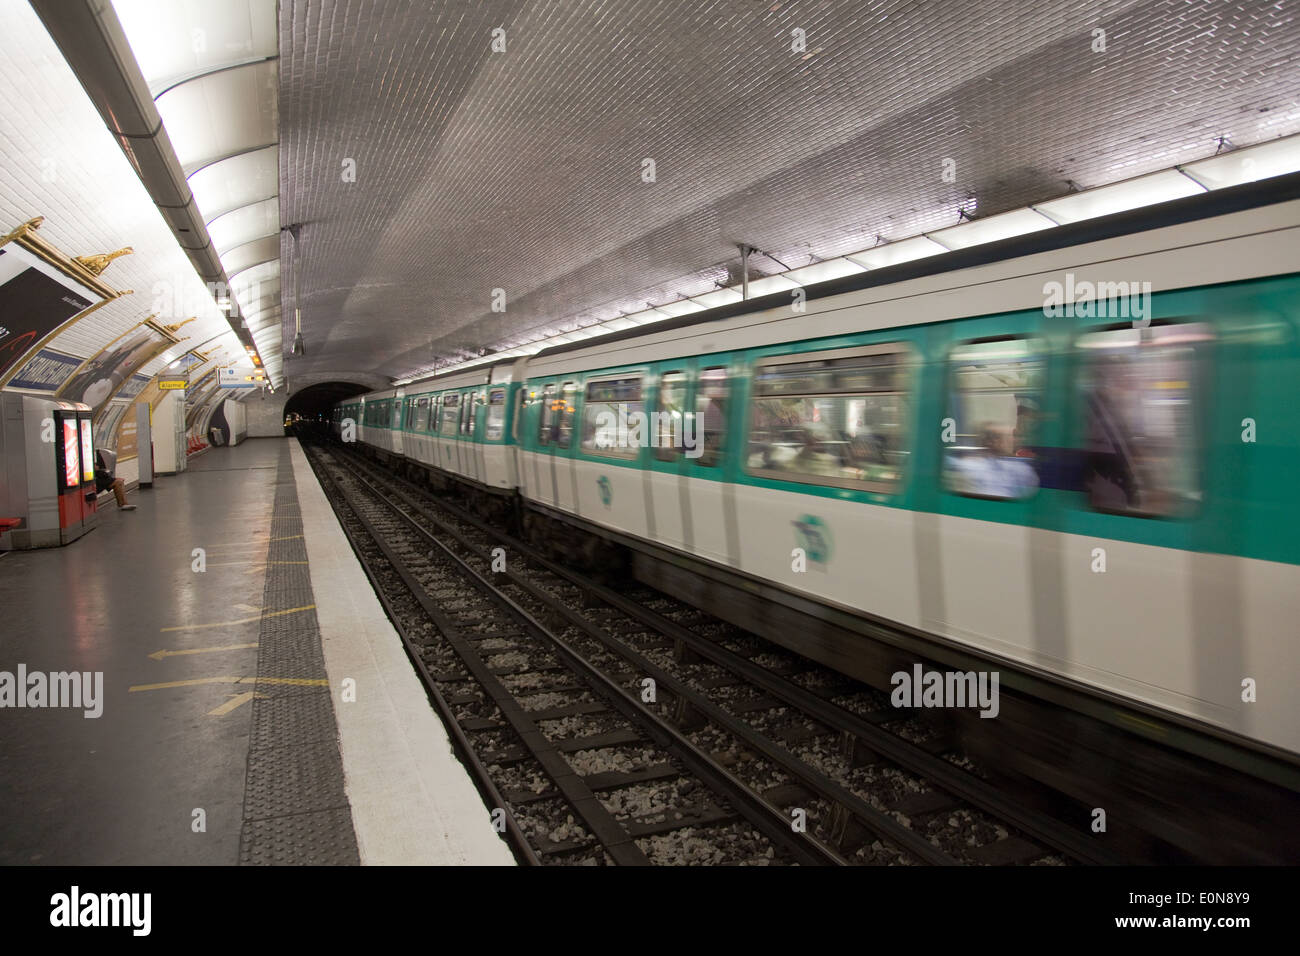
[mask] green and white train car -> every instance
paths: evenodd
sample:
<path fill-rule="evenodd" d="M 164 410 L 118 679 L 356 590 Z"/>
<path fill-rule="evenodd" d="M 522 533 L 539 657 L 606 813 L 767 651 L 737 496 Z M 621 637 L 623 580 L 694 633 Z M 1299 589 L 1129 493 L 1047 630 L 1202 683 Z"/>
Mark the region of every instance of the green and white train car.
<path fill-rule="evenodd" d="M 377 394 L 336 409 L 336 421 L 359 414 L 358 440 L 496 491 L 514 490 L 525 514 L 629 548 L 679 570 L 657 579 L 706 604 L 719 587 L 862 619 L 1174 719 L 1292 760 L 1300 751 L 1300 505 L 1300 175 L 1287 177 L 868 272 L 805 289 L 806 302 L 781 293 L 472 373 Z M 773 625 L 772 639 L 856 674 L 852 641 Z"/>

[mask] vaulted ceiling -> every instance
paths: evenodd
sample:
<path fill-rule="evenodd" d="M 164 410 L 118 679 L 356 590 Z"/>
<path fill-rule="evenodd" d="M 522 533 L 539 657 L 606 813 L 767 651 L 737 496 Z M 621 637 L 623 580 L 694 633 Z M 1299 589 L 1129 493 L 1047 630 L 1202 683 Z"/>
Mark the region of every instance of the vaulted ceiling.
<path fill-rule="evenodd" d="M 1098 3 L 966 0 L 926 3 L 855 0 L 497 0 L 406 3 L 367 0 L 280 0 L 280 224 L 300 226 L 300 260 L 287 233 L 281 235 L 284 365 L 291 387 L 360 372 L 399 378 L 734 283 L 741 242 L 764 251 L 750 259 L 755 273 L 775 272 L 954 224 L 962 211 L 979 217 L 1300 131 L 1300 27 L 1291 3 L 1211 0 L 1115 0 Z M 291 356 L 296 282 L 306 355 Z"/>

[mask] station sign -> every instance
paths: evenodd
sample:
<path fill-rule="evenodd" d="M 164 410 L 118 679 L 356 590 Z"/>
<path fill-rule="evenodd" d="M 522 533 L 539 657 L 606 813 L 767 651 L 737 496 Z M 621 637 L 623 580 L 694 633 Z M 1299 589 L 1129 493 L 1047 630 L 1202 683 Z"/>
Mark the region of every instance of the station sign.
<path fill-rule="evenodd" d="M 161 390 L 183 390 L 187 388 L 189 384 L 188 379 L 160 379 L 158 385 Z"/>
<path fill-rule="evenodd" d="M 218 368 L 218 387 L 225 389 L 251 389 L 263 383 L 251 376 L 240 376 L 238 369 L 231 367 Z"/>

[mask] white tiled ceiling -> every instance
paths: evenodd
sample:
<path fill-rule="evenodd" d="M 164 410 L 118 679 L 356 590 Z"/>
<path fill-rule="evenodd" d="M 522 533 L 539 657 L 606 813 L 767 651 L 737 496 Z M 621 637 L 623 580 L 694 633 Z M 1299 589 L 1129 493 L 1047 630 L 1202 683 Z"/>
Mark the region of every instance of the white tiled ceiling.
<path fill-rule="evenodd" d="M 186 177 L 270 380 L 278 386 L 283 383 L 279 313 L 267 311 L 265 299 L 271 291 L 279 295 L 278 102 L 278 41 L 275 0 L 114 0 L 113 4 Z"/>
<path fill-rule="evenodd" d="M 756 273 L 775 272 L 957 223 L 960 208 L 989 215 L 1064 194 L 1072 183 L 1092 187 L 1212 154 L 1221 136 L 1241 146 L 1300 130 L 1300 26 L 1286 4 L 1256 0 L 1116 0 L 1100 3 L 962 0 L 938 3 L 681 0 L 611 4 L 604 0 L 501 0 L 407 3 L 360 0 L 282 0 L 280 7 L 282 218 L 302 225 L 304 358 L 287 358 L 288 377 L 354 368 L 394 375 L 587 324 L 614 311 L 635 312 L 735 281 L 738 242 L 771 252 L 751 260 Z M 496 287 L 508 297 L 505 314 L 491 311 Z M 493 53 L 493 28 L 505 29 L 506 50 Z M 646 158 L 655 160 L 655 183 L 641 180 Z M 955 161 L 956 182 L 941 178 L 945 158 Z M 1106 51 L 1094 52 L 1097 28 L 1106 30 Z M 794 51 L 795 29 L 805 31 L 806 48 Z M 292 312 L 285 309 L 285 342 L 292 336 Z M 293 285 L 285 236 L 286 290 Z"/>
<path fill-rule="evenodd" d="M 128 245 L 136 251 L 111 263 L 101 278 L 116 289 L 135 289 L 134 294 L 112 301 L 56 337 L 48 347 L 85 359 L 153 312 L 169 324 L 193 315 L 198 317 L 179 332 L 186 339 L 143 368 L 148 375 L 199 343 L 238 345 L 238 341 L 103 122 L 26 0 L 0 0 L 0 200 L 0 234 L 37 215 L 46 217 L 40 235 L 70 256 L 109 252 Z"/>

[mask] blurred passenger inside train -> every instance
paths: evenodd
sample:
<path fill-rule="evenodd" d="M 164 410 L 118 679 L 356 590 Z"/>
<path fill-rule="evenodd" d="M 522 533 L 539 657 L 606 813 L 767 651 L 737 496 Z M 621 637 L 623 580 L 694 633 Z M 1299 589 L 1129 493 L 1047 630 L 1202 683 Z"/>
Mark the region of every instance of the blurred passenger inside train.
<path fill-rule="evenodd" d="M 1035 435 L 1040 414 L 1037 402 L 1032 399 L 1017 397 L 1016 423 L 1014 432 L 1015 458 L 1037 458 L 1038 455 L 1031 443 Z"/>
<path fill-rule="evenodd" d="M 950 458 L 950 479 L 954 491 L 974 496 L 1004 499 L 1019 499 L 1030 496 L 1038 487 L 1038 477 L 1032 464 L 1024 458 L 1015 456 L 1015 430 L 1012 426 L 995 423 L 986 423 L 979 428 L 981 448 L 978 453 Z"/>
<path fill-rule="evenodd" d="M 95 453 L 95 479 L 97 492 L 112 490 L 119 510 L 128 511 L 136 510 L 136 505 L 127 504 L 124 479 L 113 476 L 110 463 L 106 459 L 104 449 L 97 449 Z"/>

